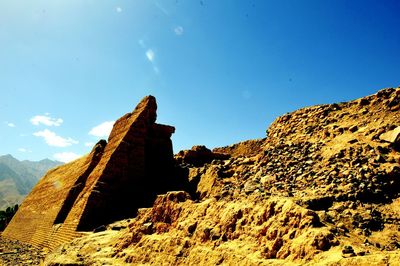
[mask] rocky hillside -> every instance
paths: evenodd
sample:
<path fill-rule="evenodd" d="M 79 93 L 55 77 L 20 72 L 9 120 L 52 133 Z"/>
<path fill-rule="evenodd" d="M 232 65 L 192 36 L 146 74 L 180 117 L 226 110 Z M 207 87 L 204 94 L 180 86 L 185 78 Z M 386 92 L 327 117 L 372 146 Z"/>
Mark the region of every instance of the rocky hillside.
<path fill-rule="evenodd" d="M 63 163 L 46 159 L 37 162 L 25 160 L 24 161 L 20 161 L 10 155 L 0 156 L 0 210 L 16 204 L 20 204 L 25 196 L 30 192 L 33 187 L 44 174 L 50 169 Z"/>
<path fill-rule="evenodd" d="M 186 178 L 189 183 L 184 191 L 173 191 L 158 196 L 151 208 L 140 208 L 136 217 L 98 228 L 96 233 L 91 233 L 62 246 L 47 256 L 46 263 L 50 265 L 92 264 L 99 265 L 105 264 L 204 265 L 300 265 L 399 265 L 400 252 L 400 89 L 390 88 L 360 99 L 344 103 L 315 106 L 301 109 L 277 118 L 269 128 L 265 139 L 247 141 L 212 151 L 203 146 L 196 146 L 192 150 L 179 152 L 175 157 L 177 176 Z"/>

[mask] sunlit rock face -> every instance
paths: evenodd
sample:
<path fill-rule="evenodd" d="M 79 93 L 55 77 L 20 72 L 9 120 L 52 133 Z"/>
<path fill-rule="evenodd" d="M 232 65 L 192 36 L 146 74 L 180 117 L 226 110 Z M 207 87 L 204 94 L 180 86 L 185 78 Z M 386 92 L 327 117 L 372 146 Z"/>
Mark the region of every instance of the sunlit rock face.
<path fill-rule="evenodd" d="M 157 105 L 154 96 L 146 96 L 138 105 L 133 112 L 125 115 L 116 121 L 107 143 L 104 139 L 96 144 L 91 153 L 79 159 L 48 172 L 39 182 L 28 196 L 4 232 L 2 236 L 39 246 L 47 247 L 51 249 L 82 234 L 78 231 L 90 231 L 101 225 L 120 219 L 134 216 L 138 208 L 151 205 L 157 194 L 168 191 L 175 182 L 171 178 L 173 166 L 173 152 L 170 138 L 175 129 L 170 126 L 155 124 Z"/>
<path fill-rule="evenodd" d="M 399 265 L 400 257 L 400 177 L 399 123 L 400 119 L 400 88 L 388 88 L 371 95 L 349 102 L 308 107 L 284 115 L 276 119 L 268 129 L 266 139 L 251 140 L 211 150 L 203 146 L 194 146 L 191 150 L 179 152 L 175 157 L 177 166 L 191 184 L 191 191 L 171 191 L 156 198 L 151 208 L 140 209 L 137 216 L 108 225 L 102 232 L 92 233 L 64 245 L 47 256 L 45 260 L 46 265 L 241 265 Z"/>

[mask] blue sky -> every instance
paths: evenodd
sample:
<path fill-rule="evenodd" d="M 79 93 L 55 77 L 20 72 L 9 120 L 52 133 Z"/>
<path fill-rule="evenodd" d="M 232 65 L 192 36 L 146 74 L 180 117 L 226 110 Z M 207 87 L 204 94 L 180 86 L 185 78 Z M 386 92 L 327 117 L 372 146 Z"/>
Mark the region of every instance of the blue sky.
<path fill-rule="evenodd" d="M 373 93 L 382 88 L 399 86 L 400 70 L 400 1 L 357 1 L 333 0 L 225 1 L 141 0 L 117 1 L 51 0 L 33 1 L 0 1 L 0 154 L 11 154 L 20 159 L 40 160 L 44 158 L 57 159 L 66 161 L 89 152 L 92 144 L 101 138 L 107 138 L 107 132 L 115 119 L 132 110 L 141 98 L 149 94 L 156 96 L 158 103 L 158 122 L 176 126 L 173 138 L 175 152 L 201 143 L 211 147 L 228 145 L 244 140 L 264 137 L 266 128 L 278 116 L 301 107 L 349 100 Z"/>

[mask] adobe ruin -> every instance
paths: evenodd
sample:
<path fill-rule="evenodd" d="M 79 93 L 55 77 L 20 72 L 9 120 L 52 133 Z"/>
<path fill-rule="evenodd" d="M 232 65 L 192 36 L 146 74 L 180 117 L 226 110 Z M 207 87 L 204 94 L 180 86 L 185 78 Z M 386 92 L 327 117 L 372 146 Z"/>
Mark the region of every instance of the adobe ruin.
<path fill-rule="evenodd" d="M 91 231 L 97 227 L 121 219 L 135 216 L 139 207 L 151 206 L 157 194 L 163 193 L 179 185 L 179 181 L 173 179 L 173 153 L 171 135 L 176 131 L 174 127 L 155 123 L 157 106 L 154 96 L 146 96 L 137 106 L 133 112 L 125 115 L 116 121 L 107 142 L 103 139 L 95 145 L 90 154 L 64 165 L 51 170 L 42 178 L 26 198 L 3 234 L 7 238 L 17 240 L 37 246 L 52 249 L 63 243 L 80 236 L 86 231 Z"/>

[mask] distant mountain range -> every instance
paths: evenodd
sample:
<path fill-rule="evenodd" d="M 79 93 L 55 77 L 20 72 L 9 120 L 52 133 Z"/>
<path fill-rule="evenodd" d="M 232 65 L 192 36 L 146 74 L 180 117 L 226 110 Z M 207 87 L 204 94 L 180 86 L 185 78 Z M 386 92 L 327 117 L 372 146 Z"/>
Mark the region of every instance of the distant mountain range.
<path fill-rule="evenodd" d="M 62 164 L 62 162 L 45 159 L 37 162 L 25 160 L 21 161 L 18 160 L 11 155 L 0 156 L 0 210 L 16 204 L 20 204 L 25 196 L 30 192 L 33 187 L 44 174 L 50 169 Z"/>

